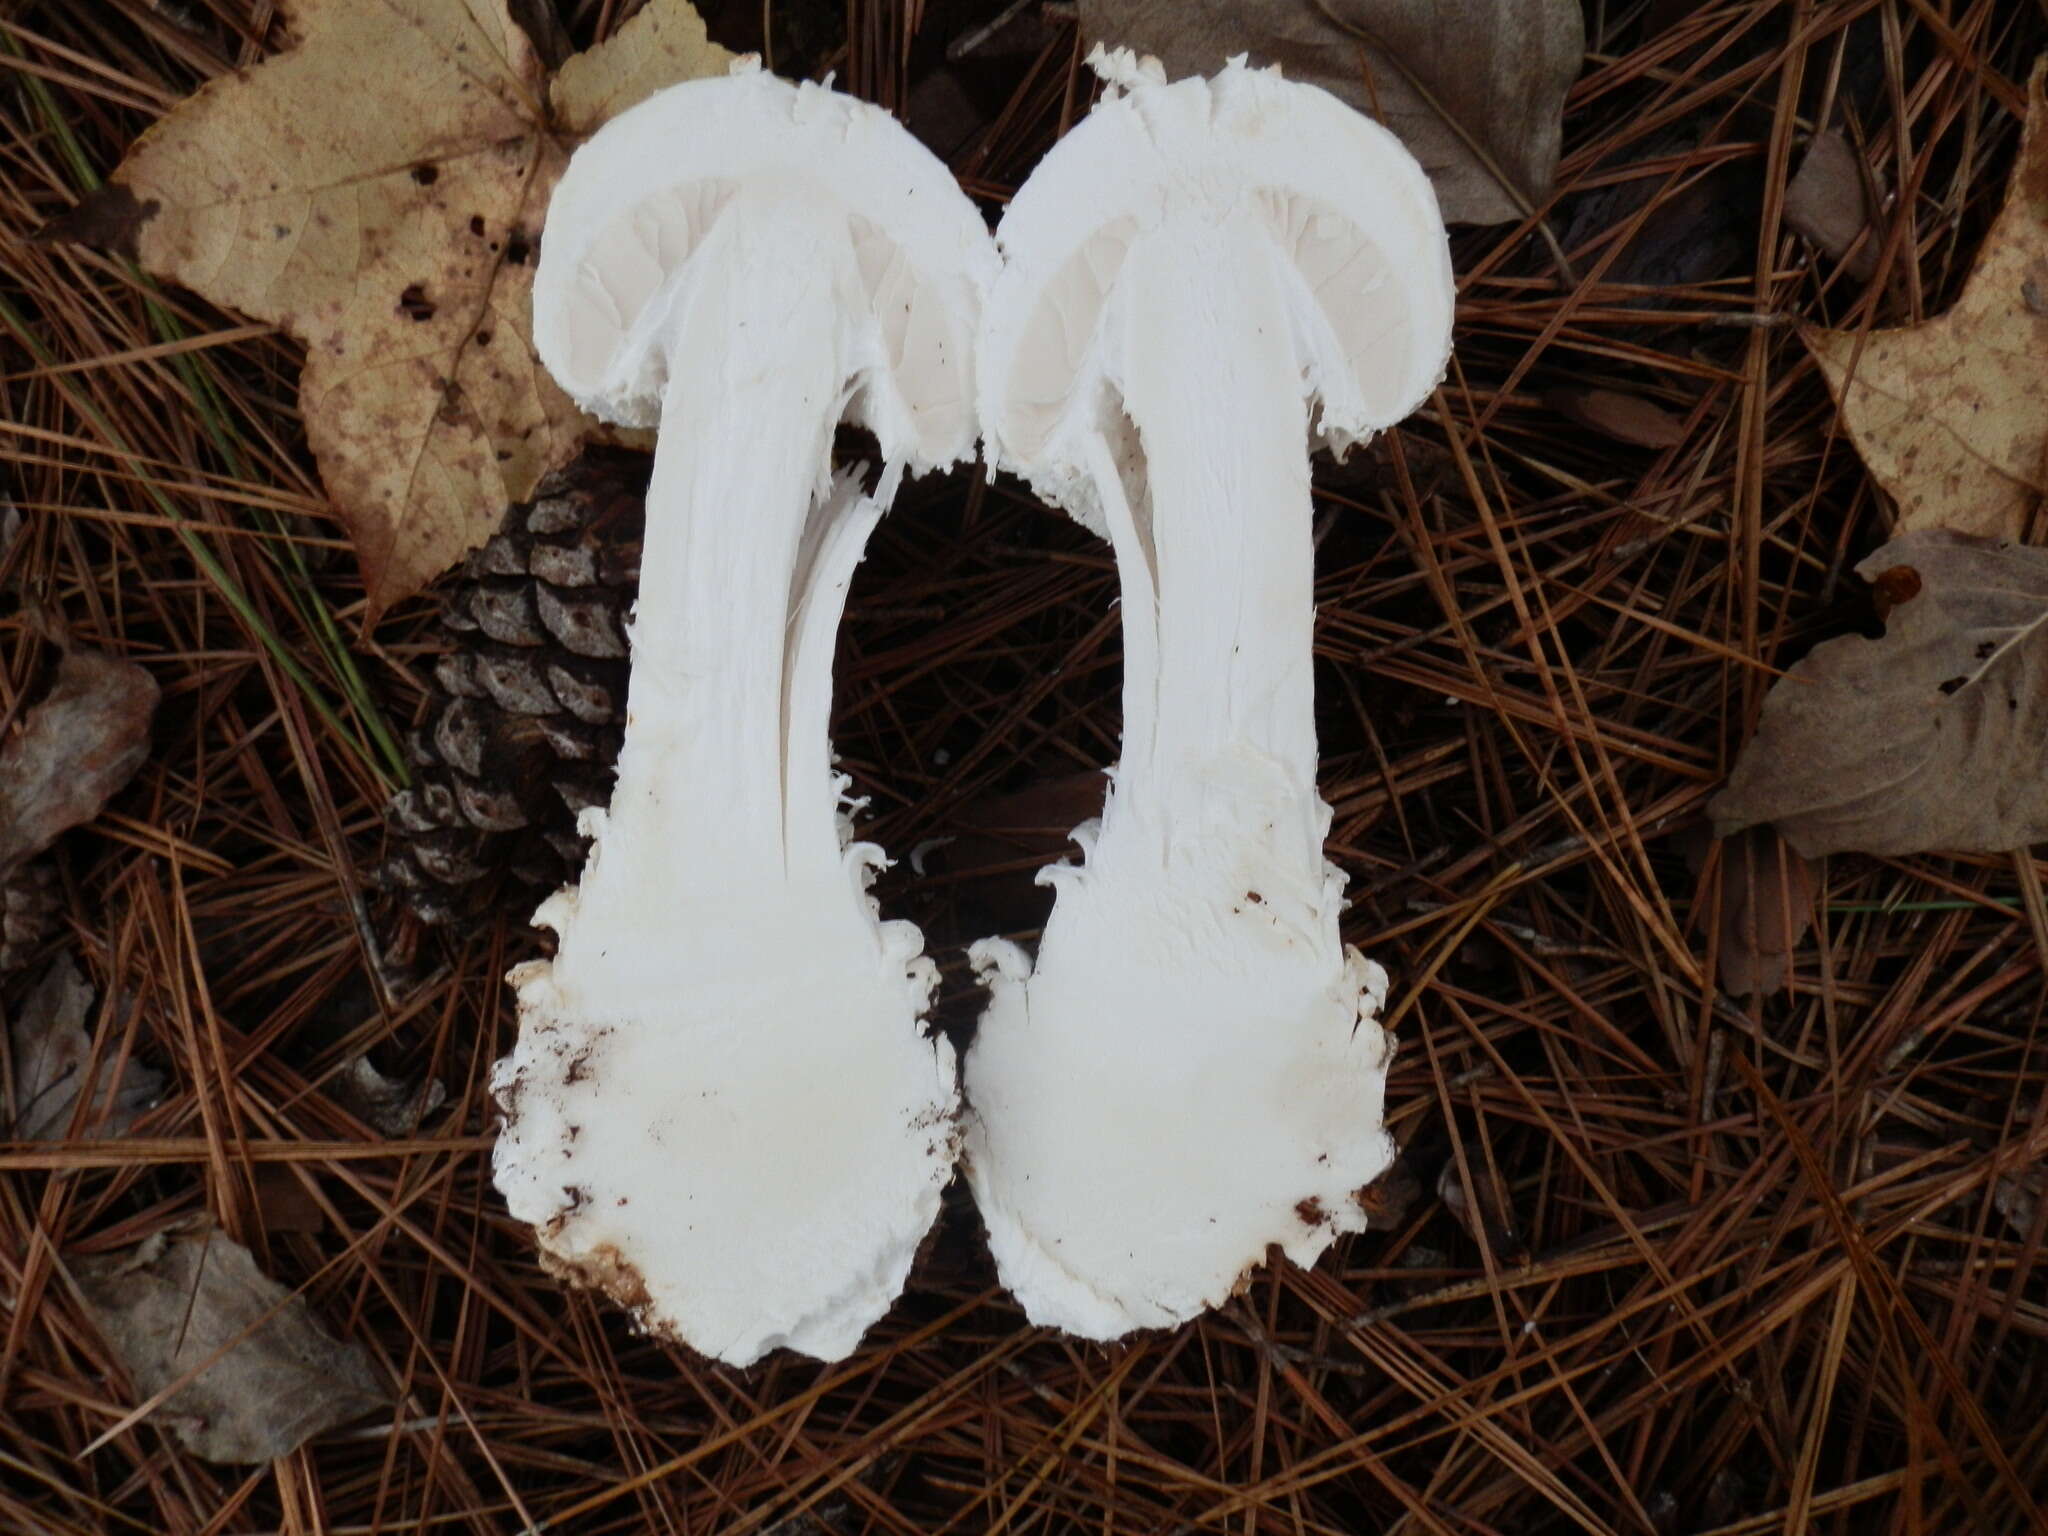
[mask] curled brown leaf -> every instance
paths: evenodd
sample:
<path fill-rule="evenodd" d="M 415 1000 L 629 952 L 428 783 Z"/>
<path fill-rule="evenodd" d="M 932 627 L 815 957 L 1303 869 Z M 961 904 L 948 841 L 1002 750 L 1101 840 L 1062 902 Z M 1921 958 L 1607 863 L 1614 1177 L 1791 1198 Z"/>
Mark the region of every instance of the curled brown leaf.
<path fill-rule="evenodd" d="M 1552 391 L 1546 398 L 1548 404 L 1567 419 L 1617 441 L 1644 448 L 1659 449 L 1674 447 L 1685 441 L 1686 431 L 1684 418 L 1640 396 L 1604 388 L 1575 388 Z"/>
<path fill-rule="evenodd" d="M 73 648 L 62 658 L 53 692 L 27 714 L 18 733 L 0 747 L 0 874 L 43 851 L 65 831 L 96 816 L 111 795 L 127 783 L 147 755 L 149 726 L 161 692 L 153 677 L 140 667 L 85 648 Z"/>
<path fill-rule="evenodd" d="M 422 1123 L 446 1100 L 446 1088 L 437 1078 L 414 1080 L 384 1076 L 366 1057 L 355 1057 L 332 1083 L 331 1091 L 335 1099 L 357 1117 L 387 1137 L 400 1138 L 416 1135 Z"/>

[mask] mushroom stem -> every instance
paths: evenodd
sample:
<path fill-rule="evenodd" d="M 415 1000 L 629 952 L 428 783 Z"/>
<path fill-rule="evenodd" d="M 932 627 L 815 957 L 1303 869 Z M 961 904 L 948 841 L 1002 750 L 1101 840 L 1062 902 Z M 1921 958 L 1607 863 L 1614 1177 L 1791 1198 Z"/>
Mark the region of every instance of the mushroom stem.
<path fill-rule="evenodd" d="M 805 605 L 800 558 L 810 517 L 836 522 L 851 510 L 846 496 L 824 496 L 843 367 L 832 289 L 815 281 L 814 250 L 828 236 L 797 198 L 748 191 L 706 239 L 732 246 L 690 269 L 696 279 L 676 295 L 670 367 L 649 494 L 641 589 L 665 595 L 635 615 L 629 713 L 633 726 L 620 759 L 610 821 L 632 814 L 637 833 L 630 846 L 609 849 L 583 891 L 586 905 L 612 888 L 641 894 L 654 867 L 780 869 L 789 877 L 838 867 L 836 838 L 809 848 L 790 839 L 790 808 L 812 797 L 833 808 L 824 720 L 813 720 L 815 740 L 792 741 L 783 690 L 802 686 L 799 663 L 823 670 L 821 691 L 829 700 L 831 652 L 801 657 L 792 643 L 792 617 Z M 686 888 L 710 903 L 725 901 L 717 882 L 696 880 Z"/>
<path fill-rule="evenodd" d="M 1203 855 L 1219 833 L 1241 841 L 1248 795 L 1263 809 L 1257 827 L 1285 808 L 1266 836 L 1272 852 L 1312 902 L 1321 895 L 1323 811 L 1317 799 L 1312 660 L 1313 578 L 1306 410 L 1288 305 L 1269 239 L 1258 226 L 1196 214 L 1163 220 L 1129 254 L 1123 399 L 1142 444 L 1150 562 L 1136 567 L 1119 547 L 1120 566 L 1156 592 L 1156 638 L 1139 633 L 1147 619 L 1126 591 L 1126 744 L 1120 789 L 1103 826 L 1104 844 L 1132 817 L 1143 817 L 1168 863 Z"/>
<path fill-rule="evenodd" d="M 594 413 L 660 431 L 647 519 L 627 729 L 612 806 L 585 814 L 594 843 L 581 880 L 535 915 L 560 937 L 556 958 L 519 968 L 520 1038 L 491 1081 L 505 1120 L 492 1165 L 511 1212 L 535 1227 L 545 1263 L 609 1291 L 651 1328 L 740 1366 L 779 1346 L 840 1359 L 897 1296 L 952 1171 L 957 1100 L 952 1049 L 921 1026 L 937 974 L 912 923 L 882 920 L 866 883 L 880 850 L 850 839 L 828 741 L 835 628 L 864 543 L 902 474 L 952 464 L 971 450 L 973 337 L 997 257 L 982 218 L 937 160 L 882 109 L 746 68 L 725 79 L 672 86 L 622 114 L 577 151 L 553 197 L 535 294 L 535 346 L 553 374 Z M 886 463 L 875 496 L 829 469 L 833 429 L 843 417 L 873 430 Z"/>

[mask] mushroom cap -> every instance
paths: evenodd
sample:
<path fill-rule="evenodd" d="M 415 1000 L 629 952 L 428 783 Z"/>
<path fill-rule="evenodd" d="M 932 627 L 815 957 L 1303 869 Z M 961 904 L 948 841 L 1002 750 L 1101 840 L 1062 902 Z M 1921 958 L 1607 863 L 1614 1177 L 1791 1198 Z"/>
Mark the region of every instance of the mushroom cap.
<path fill-rule="evenodd" d="M 940 161 L 884 110 L 815 84 L 783 81 L 747 58 L 728 77 L 684 82 L 662 90 L 608 123 L 576 151 L 551 198 L 533 296 L 535 345 L 547 369 L 584 408 L 605 419 L 635 426 L 655 426 L 670 366 L 666 322 L 687 291 L 690 262 L 723 214 L 752 195 L 794 196 L 846 234 L 861 286 L 849 362 L 850 416 L 875 432 L 886 455 L 921 469 L 949 464 L 972 453 L 976 428 L 969 372 L 981 301 L 994 277 L 997 258 L 981 216 Z M 837 281 L 839 252 L 818 253 L 819 282 Z"/>
<path fill-rule="evenodd" d="M 1326 92 L 1234 58 L 1217 76 L 1166 83 L 1156 62 L 1098 48 L 1090 60 L 1113 90 L 1047 154 L 1011 203 L 996 232 L 1007 262 L 987 305 L 977 364 L 981 419 L 993 457 L 1101 533 L 1080 445 L 1104 421 L 1105 387 L 1119 384 L 1120 364 L 1101 324 L 1132 247 L 1170 218 L 1257 219 L 1270 232 L 1276 259 L 1292 270 L 1293 314 L 1305 396 L 1322 401 L 1316 435 L 1339 451 L 1407 416 L 1441 379 L 1448 354 L 1455 293 L 1446 232 L 1426 173 L 1395 136 Z"/>

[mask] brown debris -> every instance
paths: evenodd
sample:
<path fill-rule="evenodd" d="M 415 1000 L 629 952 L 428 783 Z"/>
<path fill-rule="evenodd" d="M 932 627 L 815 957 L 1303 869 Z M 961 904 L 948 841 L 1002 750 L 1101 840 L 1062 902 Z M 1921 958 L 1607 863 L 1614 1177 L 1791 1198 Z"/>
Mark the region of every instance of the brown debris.
<path fill-rule="evenodd" d="M 335 1100 L 382 1135 L 401 1139 L 417 1134 L 425 1120 L 446 1101 L 446 1089 L 437 1079 L 428 1078 L 415 1081 L 384 1076 L 366 1056 L 352 1059 L 332 1083 L 329 1090 Z"/>
<path fill-rule="evenodd" d="M 1547 398 L 1554 409 L 1568 420 L 1611 439 L 1639 447 L 1657 449 L 1676 447 L 1686 439 L 1684 419 L 1643 397 L 1603 388 L 1553 390 Z"/>
<path fill-rule="evenodd" d="M 1816 135 L 1809 144 L 1799 170 L 1786 189 L 1784 214 L 1787 224 L 1843 267 L 1848 276 L 1861 283 L 1875 274 L 1879 245 L 1866 167 L 1842 135 L 1832 131 Z"/>
<path fill-rule="evenodd" d="M 1158 56 L 1172 79 L 1215 72 L 1231 55 L 1249 54 L 1254 65 L 1279 64 L 1290 77 L 1321 86 L 1392 128 L 1429 172 L 1448 222 L 1494 224 L 1519 218 L 1547 199 L 1559 151 L 1561 106 L 1584 52 L 1584 26 L 1575 0 L 1142 0 L 1080 0 L 1083 41 Z"/>
<path fill-rule="evenodd" d="M 49 847 L 64 831 L 96 816 L 109 797 L 128 782 L 149 752 L 148 728 L 159 698 L 158 684 L 145 669 L 86 648 L 73 648 L 61 659 L 54 691 L 30 711 L 17 733 L 0 746 L 0 871 L 9 871 Z"/>
<path fill-rule="evenodd" d="M 263 1164 L 255 1170 L 254 1193 L 257 1212 L 264 1232 L 273 1235 L 290 1233 L 317 1234 L 326 1228 L 326 1216 L 320 1202 L 292 1168 L 279 1164 Z"/>
<path fill-rule="evenodd" d="M 585 1253 L 566 1255 L 556 1248 L 544 1245 L 539 1252 L 542 1265 L 550 1274 L 570 1283 L 598 1291 L 638 1320 L 643 1318 L 652 1304 L 652 1298 L 637 1266 L 613 1245 L 603 1242 Z"/>
<path fill-rule="evenodd" d="M 1900 531 L 1939 529 L 1995 537 L 2024 537 L 2048 482 L 2048 271 L 2048 59 L 2034 69 L 2026 91 L 2033 108 L 2002 206 L 1955 301 L 1933 318 L 1893 328 L 1808 329 L 1804 335 L 1841 407 L 1842 422 L 1873 475 L 1898 504 Z"/>
<path fill-rule="evenodd" d="M 59 907 L 55 872 L 48 862 L 37 859 L 0 876 L 0 976 L 27 965 L 55 922 Z"/>
<path fill-rule="evenodd" d="M 161 211 L 162 205 L 157 199 L 140 200 L 131 188 L 115 183 L 44 224 L 34 237 L 42 242 L 87 244 L 133 260 L 139 259 L 139 241 L 142 228 Z"/>
<path fill-rule="evenodd" d="M 260 1271 L 248 1250 L 217 1232 L 193 1236 L 157 1235 L 125 1253 L 74 1259 L 70 1267 L 87 1311 L 143 1402 L 171 1389 L 148 1418 L 169 1432 L 188 1452 L 207 1461 L 242 1464 L 275 1460 L 321 1433 L 382 1408 L 389 1400 L 358 1346 L 335 1341 L 315 1320 L 306 1303 Z"/>
<path fill-rule="evenodd" d="M 1036 883 L 1040 869 L 1074 853 L 1071 835 L 1075 828 L 1101 814 L 1109 780 L 1100 771 L 1090 771 L 1049 778 L 1014 791 L 969 802 L 956 808 L 943 822 L 946 831 L 909 851 L 928 877 L 954 889 L 956 899 L 973 907 L 991 931 L 1033 928 L 1041 925 L 1051 906 L 1051 892 Z"/>
<path fill-rule="evenodd" d="M 1400 1225 L 1421 1195 L 1421 1184 L 1406 1156 L 1398 1155 L 1386 1171 L 1377 1179 L 1357 1192 L 1353 1198 L 1365 1214 L 1372 1229 L 1378 1231 L 1389 1231 Z"/>
<path fill-rule="evenodd" d="M 1819 871 L 1769 827 L 1749 827 L 1720 841 L 1717 867 L 1718 977 L 1721 990 L 1737 998 L 1782 992 L 1791 983 L 1795 955 L 1814 920 Z M 1712 841 L 1702 833 L 1687 848 L 1688 864 L 1697 875 L 1707 870 Z"/>
<path fill-rule="evenodd" d="M 1446 1161 L 1437 1181 L 1437 1194 L 1447 1211 L 1475 1244 L 1485 1247 L 1499 1263 L 1517 1262 L 1528 1253 L 1506 1193 L 1498 1189 L 1477 1148 L 1466 1148 L 1471 1184 L 1461 1175 L 1456 1158 Z"/>
<path fill-rule="evenodd" d="M 7 1138 L 26 1142 L 66 1139 L 83 1100 L 79 1134 L 87 1138 L 119 1137 L 156 1100 L 164 1082 L 162 1074 L 127 1056 L 117 1030 L 103 1035 L 97 1043 L 86 1032 L 94 992 L 68 955 L 56 960 L 15 1008 L 7 1026 L 13 1101 L 0 1126 Z"/>

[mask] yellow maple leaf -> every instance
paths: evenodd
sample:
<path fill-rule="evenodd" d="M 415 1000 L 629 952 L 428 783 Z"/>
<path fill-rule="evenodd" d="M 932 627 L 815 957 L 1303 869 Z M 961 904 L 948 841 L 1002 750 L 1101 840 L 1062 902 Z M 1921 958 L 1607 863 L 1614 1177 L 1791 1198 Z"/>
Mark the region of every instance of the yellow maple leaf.
<path fill-rule="evenodd" d="M 333 504 L 355 541 L 372 615 L 427 582 L 491 533 L 508 502 L 525 498 L 542 472 L 568 458 L 592 424 L 553 383 L 531 346 L 531 278 L 548 198 L 570 151 L 600 124 L 669 82 L 724 71 L 730 60 L 685 0 L 653 0 L 612 37 L 553 74 L 503 0 L 284 0 L 293 46 L 253 68 L 212 81 L 142 136 L 104 189 L 51 233 L 128 243 L 147 270 L 284 329 L 307 346 L 300 400 L 308 438 Z"/>
<path fill-rule="evenodd" d="M 1996 537 L 2020 537 L 2048 483 L 2043 471 L 2048 449 L 2048 107 L 2044 107 L 2043 67 L 2037 66 L 2029 85 L 2029 116 L 2004 205 L 1990 229 L 1961 295 L 1948 312 L 1916 326 L 1877 331 L 1810 329 L 1803 336 L 1824 370 L 1858 453 L 1899 507 L 1899 532 L 1936 528 Z"/>

